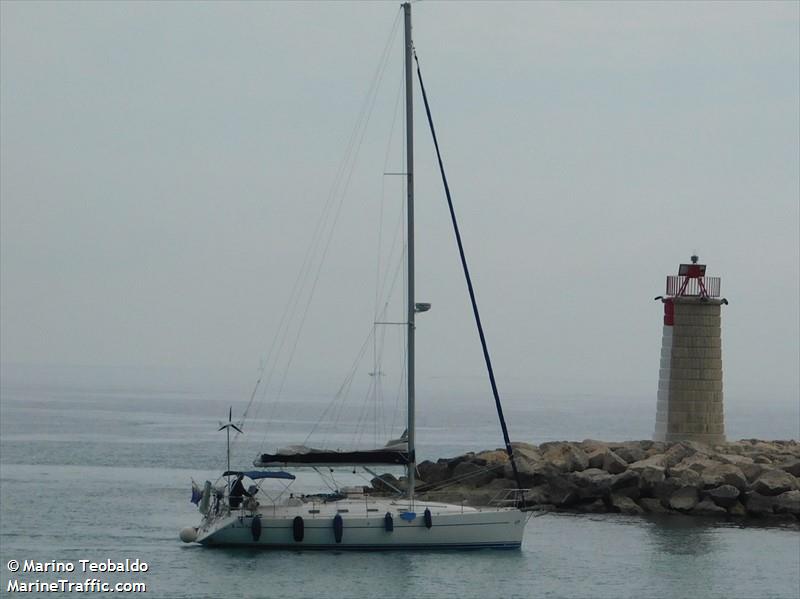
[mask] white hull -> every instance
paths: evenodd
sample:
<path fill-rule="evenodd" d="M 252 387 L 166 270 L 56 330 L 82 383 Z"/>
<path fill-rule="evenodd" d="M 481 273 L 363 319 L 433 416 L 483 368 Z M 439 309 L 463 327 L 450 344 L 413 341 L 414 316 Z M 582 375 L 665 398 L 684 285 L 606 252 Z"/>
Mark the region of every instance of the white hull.
<path fill-rule="evenodd" d="M 415 518 L 403 519 L 402 514 L 410 512 L 408 502 L 385 500 L 343 500 L 324 504 L 304 503 L 300 505 L 261 506 L 255 511 L 235 511 L 204 522 L 197 532 L 196 542 L 208 546 L 254 546 L 266 548 L 356 549 L 463 548 L 520 548 L 528 515 L 519 510 L 507 508 L 494 508 L 479 509 L 455 505 L 417 502 L 414 507 Z M 303 519 L 302 540 L 295 540 L 295 518 L 299 516 Z M 337 515 L 341 516 L 341 536 L 337 543 L 334 521 Z M 385 522 L 386 512 L 392 515 L 393 530 L 388 531 Z M 260 534 L 254 534 L 253 521 L 257 517 L 260 521 Z M 425 509 L 430 510 L 430 529 L 426 524 Z"/>

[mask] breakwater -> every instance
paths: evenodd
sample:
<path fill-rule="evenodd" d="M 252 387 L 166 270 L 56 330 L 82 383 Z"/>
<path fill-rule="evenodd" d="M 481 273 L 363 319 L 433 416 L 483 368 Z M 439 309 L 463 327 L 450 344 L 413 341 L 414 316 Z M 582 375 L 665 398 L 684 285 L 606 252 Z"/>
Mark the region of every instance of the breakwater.
<path fill-rule="evenodd" d="M 795 522 L 800 519 L 800 444 L 796 441 L 766 441 L 751 439 L 710 446 L 695 442 L 669 443 L 650 441 L 606 442 L 591 440 L 576 442 L 554 442 L 539 444 L 513 443 L 515 458 L 525 494 L 525 505 L 531 509 L 572 511 L 589 513 L 662 514 L 673 513 L 726 518 L 757 518 Z M 505 450 L 498 449 L 419 463 L 418 470 L 420 481 L 417 489 L 422 500 L 457 502 L 463 501 L 472 505 L 488 505 L 517 486 Z M 395 487 L 402 488 L 405 482 L 387 475 L 386 479 Z M 389 489 L 382 481 L 375 479 L 372 487 L 377 491 Z"/>

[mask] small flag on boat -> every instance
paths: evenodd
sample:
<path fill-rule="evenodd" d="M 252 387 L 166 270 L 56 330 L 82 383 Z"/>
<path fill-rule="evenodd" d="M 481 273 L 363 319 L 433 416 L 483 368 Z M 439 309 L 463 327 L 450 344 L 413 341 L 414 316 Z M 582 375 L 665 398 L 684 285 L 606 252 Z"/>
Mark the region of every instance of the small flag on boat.
<path fill-rule="evenodd" d="M 192 504 L 198 505 L 202 498 L 202 492 L 201 490 L 194 480 L 192 480 L 191 500 L 190 500 Z"/>

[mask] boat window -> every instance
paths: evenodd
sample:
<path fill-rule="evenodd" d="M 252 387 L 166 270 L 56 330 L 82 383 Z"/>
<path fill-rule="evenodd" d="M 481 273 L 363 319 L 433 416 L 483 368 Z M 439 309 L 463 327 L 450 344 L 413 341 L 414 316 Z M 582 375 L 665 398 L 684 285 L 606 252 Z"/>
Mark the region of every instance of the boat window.
<path fill-rule="evenodd" d="M 312 514 L 316 514 L 320 513 L 320 510 L 316 509 L 310 509 L 309 508 L 308 513 Z"/>
<path fill-rule="evenodd" d="M 349 511 L 349 509 L 337 509 L 337 512 L 340 513 L 348 513 Z"/>

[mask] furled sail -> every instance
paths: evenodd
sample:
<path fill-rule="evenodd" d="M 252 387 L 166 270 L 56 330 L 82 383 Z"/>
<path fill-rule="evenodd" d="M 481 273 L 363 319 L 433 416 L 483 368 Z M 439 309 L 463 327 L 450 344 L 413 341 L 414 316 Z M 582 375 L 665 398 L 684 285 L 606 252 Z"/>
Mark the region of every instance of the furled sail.
<path fill-rule="evenodd" d="M 264 453 L 254 462 L 254 466 L 260 467 L 286 465 L 303 466 L 320 466 L 381 465 L 407 465 L 409 461 L 407 439 L 402 438 L 393 440 L 383 448 L 371 450 L 337 451 L 312 448 L 301 445 L 295 445 L 280 449 L 274 454 Z"/>

